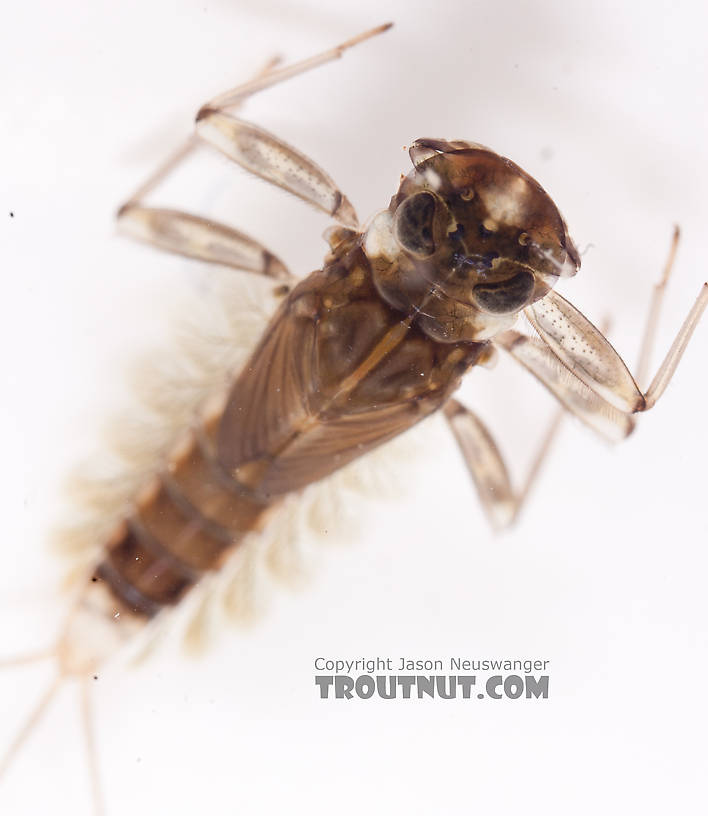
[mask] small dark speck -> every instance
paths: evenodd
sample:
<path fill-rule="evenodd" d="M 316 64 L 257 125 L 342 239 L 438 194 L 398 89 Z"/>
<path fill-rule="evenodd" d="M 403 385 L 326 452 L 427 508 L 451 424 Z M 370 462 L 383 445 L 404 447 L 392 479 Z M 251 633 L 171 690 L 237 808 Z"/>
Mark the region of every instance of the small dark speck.
<path fill-rule="evenodd" d="M 93 678 L 95 681 L 98 680 L 98 675 L 93 675 Z"/>
<path fill-rule="evenodd" d="M 10 210 L 9 215 L 12 218 L 14 218 L 14 213 L 15 212 L 11 211 Z"/>
<path fill-rule="evenodd" d="M 98 580 L 96 576 L 94 576 L 91 578 L 92 582 L 97 582 L 97 580 Z"/>

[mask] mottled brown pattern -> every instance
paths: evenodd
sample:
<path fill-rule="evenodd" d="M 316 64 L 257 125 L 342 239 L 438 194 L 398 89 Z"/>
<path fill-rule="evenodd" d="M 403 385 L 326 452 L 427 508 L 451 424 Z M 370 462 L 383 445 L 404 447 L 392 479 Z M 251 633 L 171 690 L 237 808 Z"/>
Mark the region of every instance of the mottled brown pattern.
<path fill-rule="evenodd" d="M 323 477 L 406 429 L 438 408 L 457 386 L 463 373 L 475 363 L 483 347 L 479 344 L 437 343 L 418 330 L 415 315 L 407 316 L 383 302 L 373 282 L 370 264 L 361 247 L 361 236 L 353 235 L 336 246 L 336 253 L 322 271 L 315 272 L 295 288 L 277 314 L 233 388 L 218 433 L 218 457 L 224 468 L 263 500 L 295 490 Z"/>
<path fill-rule="evenodd" d="M 438 343 L 418 330 L 414 316 L 407 317 L 384 302 L 375 287 L 360 233 L 342 231 L 324 267 L 299 284 L 281 306 L 233 387 L 222 416 L 189 433 L 151 489 L 146 489 L 131 517 L 120 527 L 95 575 L 110 586 L 116 598 L 135 614 L 150 617 L 163 607 L 177 603 L 205 572 L 217 569 L 246 533 L 259 528 L 268 509 L 283 495 L 320 479 L 406 429 L 441 406 L 483 349 L 481 344 Z"/>

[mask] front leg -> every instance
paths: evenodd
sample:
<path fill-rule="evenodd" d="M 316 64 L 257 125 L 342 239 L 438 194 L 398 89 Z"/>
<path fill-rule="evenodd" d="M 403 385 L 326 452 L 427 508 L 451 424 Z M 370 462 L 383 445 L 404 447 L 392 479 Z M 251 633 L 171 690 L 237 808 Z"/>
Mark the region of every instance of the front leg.
<path fill-rule="evenodd" d="M 358 229 L 358 220 L 354 208 L 329 175 L 312 160 L 305 155 L 262 128 L 234 117 L 226 111 L 242 104 L 249 96 L 340 57 L 346 50 L 391 28 L 390 22 L 356 36 L 325 52 L 292 65 L 263 73 L 252 80 L 216 97 L 202 107 L 196 116 L 196 131 L 199 136 L 248 171 L 285 190 L 329 215 L 346 227 Z"/>
<path fill-rule="evenodd" d="M 668 259 L 660 281 L 655 287 L 643 337 L 637 376 L 633 377 L 624 362 L 606 338 L 603 330 L 596 328 L 571 304 L 553 291 L 524 311 L 540 338 L 532 338 L 515 331 L 506 331 L 494 337 L 494 345 L 505 350 L 543 383 L 567 409 L 594 430 L 611 441 L 619 441 L 629 435 L 635 426 L 635 414 L 652 408 L 664 391 L 708 302 L 708 284 L 703 285 L 694 303 L 649 387 L 643 392 L 637 384 L 645 379 L 648 360 L 656 331 L 661 301 L 671 272 L 680 233 L 675 229 Z"/>
<path fill-rule="evenodd" d="M 178 210 L 146 206 L 143 201 L 201 144 L 197 134 L 193 133 L 186 142 L 170 155 L 118 210 L 117 217 L 119 228 L 126 235 L 172 253 L 245 271 L 253 272 L 284 281 L 294 282 L 295 278 L 281 260 L 255 239 L 227 225 L 196 215 Z M 269 76 L 279 63 L 278 58 L 272 58 L 253 80 Z"/>
<path fill-rule="evenodd" d="M 292 194 L 330 216 L 346 227 L 358 228 L 358 219 L 351 203 L 328 174 L 311 159 L 264 129 L 230 115 L 221 110 L 205 107 L 200 110 L 197 118 L 196 127 L 198 135 L 248 171 Z"/>
<path fill-rule="evenodd" d="M 625 363 L 606 338 L 578 309 L 552 290 L 546 296 L 527 307 L 524 313 L 552 355 L 588 388 L 605 402 L 624 414 L 632 414 L 649 410 L 654 406 L 665 390 L 675 371 L 692 334 L 708 304 L 708 283 L 704 283 L 670 348 L 647 389 L 643 392 L 636 382 L 644 380 L 649 355 L 656 331 L 660 306 L 673 265 L 680 233 L 676 227 L 673 236 L 669 257 L 660 281 L 655 288 L 645 328 L 637 377 L 633 377 Z"/>
<path fill-rule="evenodd" d="M 129 235 L 174 253 L 265 275 L 279 280 L 290 281 L 295 280 L 280 259 L 254 239 L 226 225 L 182 211 L 145 206 L 144 199 L 183 161 L 202 143 L 210 144 L 250 172 L 287 191 L 329 215 L 347 227 L 358 228 L 358 221 L 354 208 L 328 174 L 309 158 L 262 128 L 234 117 L 228 110 L 238 107 L 253 94 L 341 56 L 349 48 L 389 29 L 390 23 L 370 30 L 323 53 L 286 67 L 278 67 L 278 60 L 272 60 L 250 81 L 212 100 L 201 108 L 196 118 L 196 131 L 120 208 L 118 214 L 119 225 Z"/>

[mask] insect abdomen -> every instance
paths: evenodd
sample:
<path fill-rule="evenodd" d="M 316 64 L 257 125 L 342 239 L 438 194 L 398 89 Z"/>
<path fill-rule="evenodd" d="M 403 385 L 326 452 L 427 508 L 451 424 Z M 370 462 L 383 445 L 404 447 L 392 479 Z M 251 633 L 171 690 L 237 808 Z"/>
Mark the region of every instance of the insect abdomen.
<path fill-rule="evenodd" d="M 135 509 L 121 524 L 108 544 L 105 557 L 96 568 L 95 577 L 106 584 L 115 598 L 137 615 L 151 618 L 164 607 L 174 605 L 208 572 L 219 568 L 233 547 L 249 532 L 257 528 L 269 504 L 246 495 L 230 477 L 222 471 L 214 456 L 211 438 L 216 422 L 212 421 L 203 427 L 187 433 L 167 465 L 137 497 Z"/>
<path fill-rule="evenodd" d="M 117 530 L 96 573 L 117 600 L 141 617 L 153 617 L 162 607 L 175 605 L 206 572 L 217 569 L 246 533 L 259 529 L 269 508 L 282 497 L 324 477 L 415 424 L 441 406 L 458 384 L 463 373 L 476 363 L 484 344 L 438 342 L 417 329 L 414 315 L 404 316 L 382 300 L 372 281 L 370 264 L 355 233 L 324 265 L 296 287 L 274 317 L 252 355 L 233 384 L 223 410 L 209 422 L 189 431 L 174 451 L 168 464 L 138 496 L 133 511 Z"/>

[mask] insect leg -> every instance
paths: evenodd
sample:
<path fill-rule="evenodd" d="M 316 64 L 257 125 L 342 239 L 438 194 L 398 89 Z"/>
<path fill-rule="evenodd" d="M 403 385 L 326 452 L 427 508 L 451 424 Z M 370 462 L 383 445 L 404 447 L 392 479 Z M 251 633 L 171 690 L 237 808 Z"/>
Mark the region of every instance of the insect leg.
<path fill-rule="evenodd" d="M 654 287 L 648 315 L 641 346 L 638 361 L 635 372 L 635 380 L 642 388 L 647 378 L 650 358 L 658 325 L 661 307 L 669 277 L 672 271 L 680 237 L 680 230 L 677 224 L 674 228 L 670 249 L 661 279 Z"/>
<path fill-rule="evenodd" d="M 122 231 L 132 237 L 177 254 L 260 274 L 282 281 L 293 281 L 294 277 L 280 259 L 257 241 L 232 228 L 209 219 L 176 210 L 146 207 L 132 203 L 123 206 L 118 213 L 118 220 Z"/>
<path fill-rule="evenodd" d="M 327 173 L 306 156 L 265 130 L 217 109 L 205 107 L 199 111 L 196 125 L 197 133 L 205 140 L 248 171 L 285 190 L 329 215 L 347 227 L 358 228 L 358 220 L 353 206 Z"/>
<path fill-rule="evenodd" d="M 244 99 L 260 91 L 331 61 L 341 58 L 345 51 L 371 38 L 389 30 L 394 24 L 389 22 L 368 30 L 324 52 L 288 66 L 268 72 L 217 96 L 205 105 L 206 108 L 224 110 L 241 104 Z"/>
<path fill-rule="evenodd" d="M 194 215 L 174 210 L 145 207 L 142 202 L 204 139 L 249 171 L 282 188 L 332 216 L 348 227 L 357 227 L 358 221 L 354 208 L 330 177 L 310 159 L 263 129 L 233 117 L 225 111 L 239 107 L 250 95 L 339 57 L 349 48 L 390 28 L 390 23 L 368 31 L 316 56 L 283 68 L 277 68 L 278 60 L 273 60 L 253 79 L 210 101 L 198 113 L 195 133 L 144 183 L 118 211 L 119 226 L 128 234 L 171 252 L 260 274 L 286 281 L 294 279 L 281 260 L 255 240 L 228 226 Z"/>
<path fill-rule="evenodd" d="M 205 140 L 248 171 L 285 190 L 331 216 L 347 227 L 358 228 L 358 219 L 352 205 L 329 176 L 313 161 L 266 130 L 236 118 L 227 112 L 253 94 L 332 60 L 340 58 L 347 49 L 389 29 L 392 24 L 388 23 L 365 32 L 325 52 L 297 63 L 267 73 L 216 97 L 202 107 L 196 118 L 197 133 Z"/>
<path fill-rule="evenodd" d="M 645 404 L 643 410 L 648 410 L 656 404 L 672 377 L 694 330 L 698 323 L 708 303 L 708 283 L 704 283 L 698 296 L 653 379 L 644 395 Z"/>
<path fill-rule="evenodd" d="M 708 302 L 708 282 L 702 288 L 652 382 L 646 392 L 642 392 L 629 371 L 625 363 L 606 338 L 578 309 L 552 290 L 544 297 L 523 311 L 545 345 L 559 361 L 594 393 L 623 413 L 630 414 L 648 410 L 656 403 L 668 384 Z M 650 340 L 653 333 L 650 326 Z"/>
<path fill-rule="evenodd" d="M 616 408 L 592 390 L 568 369 L 548 347 L 540 341 L 514 331 L 507 331 L 495 336 L 494 344 L 508 353 L 540 381 L 563 406 L 594 431 L 610 441 L 620 441 L 631 433 L 634 423 L 632 416 Z"/>
<path fill-rule="evenodd" d="M 142 200 L 164 180 L 200 143 L 196 134 L 192 133 L 184 144 L 174 151 L 133 194 L 123 206 L 124 207 Z M 255 76 L 254 80 L 267 76 L 272 72 L 280 62 L 280 57 L 276 56 L 270 59 Z"/>
<path fill-rule="evenodd" d="M 500 452 L 489 431 L 474 413 L 453 398 L 446 403 L 443 411 L 462 453 L 471 476 L 477 488 L 484 509 L 493 527 L 498 530 L 510 526 L 518 516 L 525 500 L 529 493 L 560 426 L 563 410 L 556 412 L 543 438 L 521 490 L 517 492 L 513 489 L 506 465 Z"/>
<path fill-rule="evenodd" d="M 261 244 L 243 233 L 228 226 L 199 216 L 176 210 L 143 206 L 142 202 L 167 176 L 199 146 L 200 141 L 196 132 L 160 165 L 157 169 L 120 208 L 117 215 L 119 227 L 125 234 L 177 254 L 260 274 L 288 282 L 294 279 L 283 262 Z M 269 61 L 256 77 L 267 76 L 280 61 L 275 58 Z"/>

